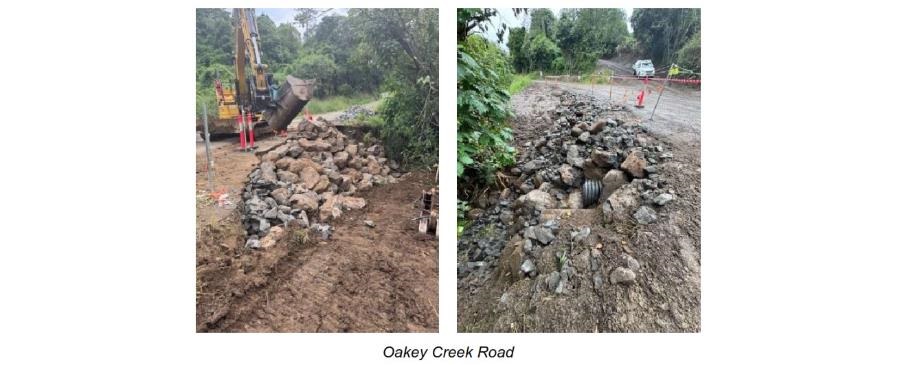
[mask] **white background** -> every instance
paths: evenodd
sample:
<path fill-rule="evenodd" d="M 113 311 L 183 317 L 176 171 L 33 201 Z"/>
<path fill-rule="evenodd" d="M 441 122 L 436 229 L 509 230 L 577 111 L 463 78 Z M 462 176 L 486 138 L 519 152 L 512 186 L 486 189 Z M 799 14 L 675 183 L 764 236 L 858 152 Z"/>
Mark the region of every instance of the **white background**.
<path fill-rule="evenodd" d="M 561 362 L 649 364 L 788 363 L 897 363 L 898 314 L 898 159 L 897 76 L 897 12 L 888 5 L 864 1 L 833 5 L 779 2 L 665 1 L 608 2 L 600 1 L 379 1 L 328 2 L 246 1 L 156 3 L 118 2 L 109 4 L 18 2 L 3 8 L 0 97 L 2 108 L 2 205 L 0 267 L 0 363 L 177 363 L 248 364 L 393 363 L 415 361 L 383 359 L 383 346 L 516 346 L 514 362 L 539 363 Z M 454 232 L 455 148 L 455 6 L 534 7 L 702 7 L 704 79 L 702 117 L 702 331 L 698 334 L 456 334 L 456 273 Z M 194 151 L 194 103 L 195 7 L 352 7 L 356 6 L 441 7 L 441 175 L 440 334 L 195 334 Z"/>

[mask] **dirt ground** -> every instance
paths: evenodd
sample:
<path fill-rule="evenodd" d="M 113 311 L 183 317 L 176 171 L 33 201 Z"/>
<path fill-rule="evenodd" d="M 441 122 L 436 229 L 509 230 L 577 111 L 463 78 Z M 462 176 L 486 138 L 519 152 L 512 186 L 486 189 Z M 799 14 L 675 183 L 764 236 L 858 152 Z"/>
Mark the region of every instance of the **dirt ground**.
<path fill-rule="evenodd" d="M 463 264 L 470 247 L 481 247 L 492 241 L 499 241 L 505 246 L 498 265 L 479 275 L 469 274 L 461 269 L 458 285 L 458 331 L 463 332 L 699 332 L 700 327 L 700 144 L 699 91 L 681 90 L 669 94 L 678 106 L 669 106 L 661 102 L 653 121 L 648 121 L 643 111 L 627 106 L 610 117 L 645 126 L 649 135 L 673 153 L 673 158 L 659 164 L 659 171 L 678 198 L 659 210 L 659 220 L 652 225 L 602 224 L 602 212 L 598 209 L 556 209 L 545 211 L 540 220 L 555 220 L 561 222 L 558 237 L 568 237 L 580 227 L 590 227 L 592 234 L 583 242 L 543 251 L 544 255 L 535 259 L 539 273 L 556 271 L 560 253 L 568 253 L 568 263 L 575 273 L 568 293 L 561 295 L 545 290 L 546 275 L 515 280 L 510 277 L 518 271 L 519 259 L 512 263 L 502 262 L 520 252 L 510 232 L 493 222 L 477 218 L 468 229 L 480 231 L 463 235 L 458 246 L 458 258 Z M 595 97 L 598 103 L 620 104 L 622 100 L 608 99 L 609 92 L 601 93 L 589 85 L 537 81 L 512 99 L 513 108 L 517 116 L 513 127 L 518 150 L 522 150 L 527 143 L 547 134 L 547 127 L 538 116 L 554 109 L 560 101 L 550 93 L 559 88 L 586 98 Z M 608 274 L 617 266 L 622 266 L 622 254 L 628 254 L 640 263 L 636 282 L 629 286 L 609 284 Z M 685 113 L 676 112 L 679 107 L 690 111 Z"/>
<path fill-rule="evenodd" d="M 240 222 L 239 194 L 258 159 L 253 154 L 237 152 L 235 138 L 214 142 L 215 177 L 214 190 L 227 193 L 232 204 L 220 206 L 208 198 L 204 144 L 197 143 L 197 282 L 196 327 L 198 332 L 436 332 L 438 328 L 438 255 L 437 240 L 432 236 L 419 234 L 412 218 L 416 215 L 415 204 L 422 190 L 434 186 L 434 173 L 423 171 L 407 173 L 397 183 L 378 186 L 359 195 L 368 201 L 364 209 L 346 212 L 334 225 L 334 234 L 326 241 L 292 231 L 273 247 L 262 250 L 244 249 L 246 235 Z M 281 141 L 278 137 L 270 136 L 261 140 L 262 145 Z M 364 220 L 373 220 L 375 227 L 365 225 Z"/>

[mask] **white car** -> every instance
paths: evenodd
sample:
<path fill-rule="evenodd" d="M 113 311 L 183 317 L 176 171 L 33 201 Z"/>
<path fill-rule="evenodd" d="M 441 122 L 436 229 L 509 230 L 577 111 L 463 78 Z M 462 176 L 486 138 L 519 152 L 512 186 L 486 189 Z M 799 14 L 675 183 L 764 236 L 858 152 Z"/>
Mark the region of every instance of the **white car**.
<path fill-rule="evenodd" d="M 634 71 L 634 76 L 643 77 L 653 77 L 655 73 L 655 69 L 653 65 L 651 60 L 648 59 L 644 60 L 640 60 L 636 61 L 632 67 Z"/>

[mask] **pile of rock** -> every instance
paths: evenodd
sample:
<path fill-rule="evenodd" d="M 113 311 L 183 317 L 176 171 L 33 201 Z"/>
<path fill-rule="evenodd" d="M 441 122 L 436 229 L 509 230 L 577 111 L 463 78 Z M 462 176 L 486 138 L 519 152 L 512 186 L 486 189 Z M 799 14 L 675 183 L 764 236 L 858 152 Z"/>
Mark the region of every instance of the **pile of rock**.
<path fill-rule="evenodd" d="M 524 277 L 538 273 L 534 261 L 546 247 L 560 244 L 557 234 L 558 223 L 541 221 L 540 213 L 546 209 L 601 208 L 605 223 L 635 222 L 649 225 L 658 219 L 656 210 L 676 198 L 673 192 L 666 189 L 667 181 L 658 171 L 658 164 L 672 157 L 637 121 L 627 120 L 628 115 L 620 106 L 604 104 L 587 97 L 557 90 L 553 95 L 562 101 L 556 109 L 538 117 L 549 128 L 539 137 L 526 143 L 519 150 L 519 164 L 509 172 L 515 177 L 509 189 L 474 201 L 473 215 L 468 217 L 472 224 L 460 237 L 460 254 L 466 261 L 458 266 L 458 277 L 463 278 L 475 273 L 484 278 L 494 268 L 502 266 L 502 252 L 508 245 L 510 237 L 520 237 L 521 259 L 509 264 Z M 600 190 L 590 202 L 583 201 L 582 188 L 587 179 L 595 182 L 592 188 Z M 565 285 L 567 272 L 561 269 L 558 283 L 554 275 L 548 284 L 558 291 L 560 281 Z M 578 236 L 562 239 L 568 243 L 582 236 L 580 231 Z"/>
<path fill-rule="evenodd" d="M 331 232 L 327 223 L 337 218 L 347 209 L 361 209 L 367 204 L 363 198 L 353 197 L 356 192 L 364 191 L 375 185 L 396 182 L 398 164 L 383 157 L 383 147 L 377 144 L 365 145 L 356 143 L 323 121 L 302 123 L 297 134 L 271 149 L 261 152 L 261 164 L 249 174 L 249 182 L 242 195 L 244 206 L 243 222 L 248 234 L 247 247 L 265 246 L 265 237 L 277 226 L 294 221 L 302 228 L 309 227 L 326 237 Z M 276 234 L 283 230 L 275 229 Z"/>
<path fill-rule="evenodd" d="M 345 122 L 355 120 L 359 118 L 365 118 L 373 116 L 377 113 L 363 106 L 351 106 L 345 111 L 336 118 L 341 122 Z"/>
<path fill-rule="evenodd" d="M 601 104 L 589 98 L 583 98 L 564 91 L 558 91 L 555 96 L 560 98 L 560 105 L 550 114 L 543 116 L 551 127 L 546 135 L 525 144 L 525 149 L 520 154 L 520 167 L 512 170 L 517 177 L 514 186 L 521 195 L 520 202 L 542 210 L 546 208 L 585 208 L 597 205 L 606 207 L 608 200 L 623 186 L 632 185 L 637 193 L 636 204 L 663 205 L 674 199 L 674 194 L 664 189 L 666 181 L 658 172 L 658 165 L 663 159 L 672 158 L 672 153 L 666 153 L 664 147 L 647 134 L 645 128 L 635 121 L 621 121 L 607 116 L 621 107 Z M 587 179 L 599 182 L 600 193 L 596 201 L 583 201 L 582 187 Z M 630 208 L 631 202 L 626 200 L 632 197 L 629 190 L 619 195 L 608 211 L 612 212 L 617 204 L 629 204 L 629 214 L 637 210 L 637 206 Z M 642 223 L 652 221 L 652 212 L 643 210 L 638 221 Z"/>

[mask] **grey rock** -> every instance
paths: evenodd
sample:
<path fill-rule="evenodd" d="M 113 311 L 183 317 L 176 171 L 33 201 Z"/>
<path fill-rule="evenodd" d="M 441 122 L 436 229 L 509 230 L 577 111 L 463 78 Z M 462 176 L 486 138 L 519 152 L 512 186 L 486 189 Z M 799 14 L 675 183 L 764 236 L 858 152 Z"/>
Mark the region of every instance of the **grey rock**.
<path fill-rule="evenodd" d="M 674 199 L 674 196 L 670 194 L 666 193 L 662 193 L 653 199 L 654 204 L 662 206 L 666 204 Z"/>
<path fill-rule="evenodd" d="M 534 276 L 536 273 L 536 267 L 534 263 L 533 263 L 531 259 L 526 259 L 522 264 L 520 268 L 521 271 L 527 276 Z"/>
<path fill-rule="evenodd" d="M 523 206 L 534 209 L 538 211 L 555 208 L 556 202 L 550 194 L 541 190 L 533 190 L 517 199 L 517 203 Z"/>
<path fill-rule="evenodd" d="M 610 274 L 610 280 L 612 284 L 620 284 L 629 285 L 634 283 L 636 279 L 636 274 L 630 269 L 618 267 Z"/>
<path fill-rule="evenodd" d="M 281 213 L 279 207 L 272 207 L 272 208 L 266 211 L 263 215 L 264 218 L 269 219 L 273 219 L 277 218 L 279 213 Z"/>
<path fill-rule="evenodd" d="M 579 173 L 571 166 L 567 164 L 563 164 L 558 170 L 559 175 L 562 182 L 569 186 L 577 186 L 577 180 Z"/>
<path fill-rule="evenodd" d="M 332 233 L 332 228 L 330 225 L 326 224 L 315 223 L 310 226 L 310 230 L 315 233 L 319 234 L 321 239 L 326 240 L 330 238 Z"/>
<path fill-rule="evenodd" d="M 582 142 L 586 143 L 590 141 L 590 133 L 588 132 L 583 132 L 578 136 L 578 140 Z"/>
<path fill-rule="evenodd" d="M 623 185 L 627 184 L 627 179 L 625 173 L 619 170 L 614 169 L 607 172 L 604 176 L 601 182 L 603 187 L 600 198 L 599 202 L 604 202 L 608 198 L 618 189 Z"/>
<path fill-rule="evenodd" d="M 633 215 L 636 220 L 641 224 L 649 224 L 654 222 L 658 219 L 653 209 L 646 206 L 641 206 Z"/>
<path fill-rule="evenodd" d="M 298 222 L 301 228 L 305 228 L 309 227 L 309 220 L 306 211 L 300 211 L 298 215 L 297 213 L 296 219 Z"/>
<path fill-rule="evenodd" d="M 268 221 L 267 219 L 261 218 L 257 221 L 259 221 L 259 231 L 263 233 L 266 233 L 269 229 L 271 225 Z"/>
<path fill-rule="evenodd" d="M 645 160 L 643 152 L 635 150 L 631 152 L 626 158 L 622 164 L 621 167 L 630 174 L 633 178 L 642 178 L 646 175 L 644 170 L 647 165 L 647 161 Z"/>
<path fill-rule="evenodd" d="M 375 223 L 371 220 L 365 220 L 364 222 L 366 226 L 371 227 L 375 227 Z"/>
<path fill-rule="evenodd" d="M 278 179 L 278 178 L 275 172 L 275 164 L 269 161 L 265 161 L 259 165 L 260 173 L 260 184 L 274 184 Z"/>
<path fill-rule="evenodd" d="M 509 225 L 514 221 L 514 215 L 511 210 L 505 209 L 499 214 L 499 218 L 504 224 Z"/>
<path fill-rule="evenodd" d="M 253 235 L 248 238 L 248 239 L 245 244 L 245 247 L 248 248 L 256 249 L 260 248 L 260 241 L 258 237 L 254 235 Z"/>
<path fill-rule="evenodd" d="M 524 236 L 529 239 L 538 241 L 544 245 L 546 245 L 553 241 L 555 237 L 551 229 L 546 227 L 532 226 L 525 229 Z"/>
<path fill-rule="evenodd" d="M 640 268 L 640 264 L 635 258 L 630 255 L 626 254 L 623 253 L 620 257 L 625 264 L 630 270 L 634 271 L 638 271 Z"/>
<path fill-rule="evenodd" d="M 276 172 L 279 181 L 282 181 L 288 183 L 295 183 L 299 179 L 298 175 L 295 174 L 289 171 L 283 170 Z"/>
<path fill-rule="evenodd" d="M 271 195 L 278 204 L 276 205 L 284 205 L 289 203 L 289 199 L 290 195 L 287 189 L 283 188 L 278 188 L 271 192 L 270 196 Z"/>
<path fill-rule="evenodd" d="M 546 281 L 548 290 L 553 291 L 557 290 L 557 286 L 558 288 L 560 283 L 561 278 L 560 274 L 558 271 L 554 271 L 547 277 Z"/>
<path fill-rule="evenodd" d="M 626 221 L 638 207 L 640 203 L 639 198 L 639 193 L 636 187 L 632 184 L 628 184 L 618 189 L 603 203 L 602 208 L 604 222 L 612 222 L 616 221 L 621 222 Z"/>
<path fill-rule="evenodd" d="M 576 231 L 573 231 L 570 233 L 572 241 L 575 243 L 579 243 L 583 242 L 586 238 L 590 236 L 591 231 L 590 227 L 583 227 Z"/>
<path fill-rule="evenodd" d="M 600 149 L 594 149 L 591 153 L 591 159 L 596 166 L 602 168 L 607 168 L 614 167 L 617 163 L 617 153 L 609 151 L 604 151 Z"/>

